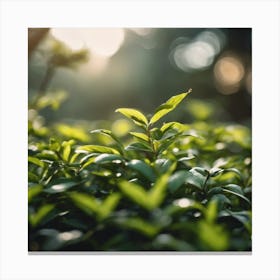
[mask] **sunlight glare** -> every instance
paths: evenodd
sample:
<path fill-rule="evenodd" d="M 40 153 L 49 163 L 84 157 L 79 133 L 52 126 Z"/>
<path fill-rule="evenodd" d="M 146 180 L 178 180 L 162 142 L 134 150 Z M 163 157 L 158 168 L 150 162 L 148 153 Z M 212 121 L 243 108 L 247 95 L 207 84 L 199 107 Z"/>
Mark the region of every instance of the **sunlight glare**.
<path fill-rule="evenodd" d="M 239 88 L 240 82 L 243 78 L 245 74 L 244 66 L 239 58 L 232 56 L 226 56 L 217 61 L 219 62 L 215 63 L 214 71 L 214 75 L 216 80 L 217 86 L 218 89 L 224 94 L 231 94 L 237 92 Z"/>
<path fill-rule="evenodd" d="M 176 200 L 172 203 L 176 206 L 178 206 L 182 208 L 186 208 L 192 205 L 193 205 L 193 201 L 187 198 L 182 198 L 177 200 Z"/>
<path fill-rule="evenodd" d="M 87 43 L 90 50 L 95 54 L 104 57 L 110 57 L 114 55 L 119 49 L 121 46 L 123 42 L 125 37 L 125 33 L 123 29 L 121 28 L 97 28 L 93 29 L 84 29 L 80 32 Z"/>
<path fill-rule="evenodd" d="M 71 49 L 76 50 L 83 48 L 88 48 L 92 52 L 97 55 L 105 57 L 110 57 L 118 51 L 122 44 L 124 40 L 125 34 L 124 29 L 120 28 L 78 28 L 74 29 L 62 28 L 54 28 L 50 30 L 54 37 L 68 45 Z"/>
<path fill-rule="evenodd" d="M 80 33 L 80 29 L 64 28 L 52 28 L 50 32 L 55 38 L 61 41 L 74 51 L 80 50 L 86 46 L 86 44 L 83 38 Z"/>

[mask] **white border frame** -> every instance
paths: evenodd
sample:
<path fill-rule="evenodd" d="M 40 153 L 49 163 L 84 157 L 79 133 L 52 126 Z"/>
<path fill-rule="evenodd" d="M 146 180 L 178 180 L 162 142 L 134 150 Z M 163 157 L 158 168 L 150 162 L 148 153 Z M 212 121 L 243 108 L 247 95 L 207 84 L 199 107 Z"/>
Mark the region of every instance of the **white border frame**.
<path fill-rule="evenodd" d="M 233 279 L 280 280 L 279 262 L 279 204 L 279 142 L 279 49 L 279 2 L 275 0 L 211 1 L 106 1 L 25 1 L 1 0 L 1 7 L 1 104 L 1 175 L 0 212 L 1 216 L 0 237 L 0 280 L 19 279 L 37 280 L 64 279 L 120 279 L 124 280 L 141 279 L 211 279 L 220 280 Z M 94 255 L 28 255 L 27 242 L 27 200 L 26 196 L 27 166 L 27 27 L 92 27 L 253 27 L 253 251 L 252 255 Z M 10 166 L 15 166 L 15 170 L 11 171 Z"/>

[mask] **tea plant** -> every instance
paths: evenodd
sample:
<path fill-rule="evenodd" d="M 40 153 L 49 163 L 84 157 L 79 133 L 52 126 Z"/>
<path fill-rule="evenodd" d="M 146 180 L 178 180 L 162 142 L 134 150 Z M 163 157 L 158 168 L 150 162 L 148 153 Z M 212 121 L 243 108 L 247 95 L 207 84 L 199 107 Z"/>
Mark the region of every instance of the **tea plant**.
<path fill-rule="evenodd" d="M 28 170 L 29 186 L 28 190 L 29 212 L 29 251 L 36 251 L 186 251 L 244 251 L 251 250 L 251 146 L 250 129 L 240 125 L 213 124 L 198 121 L 188 125 L 177 121 L 162 122 L 166 115 L 176 109 L 189 94 L 190 91 L 173 96 L 157 108 L 150 117 L 133 108 L 120 108 L 116 110 L 119 116 L 124 116 L 130 123 L 120 119 L 132 129 L 127 133 L 119 133 L 116 122 L 110 124 L 106 127 L 97 127 L 96 123 L 88 135 L 81 127 L 72 127 L 65 124 L 59 124 L 48 128 L 38 123 L 38 110 L 34 111 L 29 123 L 29 143 Z"/>

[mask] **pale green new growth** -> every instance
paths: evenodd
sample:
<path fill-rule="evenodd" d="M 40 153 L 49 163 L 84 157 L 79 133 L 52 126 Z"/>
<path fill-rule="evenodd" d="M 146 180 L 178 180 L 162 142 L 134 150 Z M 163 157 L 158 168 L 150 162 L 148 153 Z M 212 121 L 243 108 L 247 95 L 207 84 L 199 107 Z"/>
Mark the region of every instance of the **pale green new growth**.
<path fill-rule="evenodd" d="M 149 123 L 149 124 L 153 124 L 163 117 L 164 116 L 175 109 L 181 102 L 192 90 L 193 89 L 189 89 L 186 93 L 183 93 L 172 97 L 164 103 L 157 108 L 155 113 L 151 119 Z"/>
<path fill-rule="evenodd" d="M 133 120 L 135 124 L 142 126 L 143 125 L 147 126 L 148 125 L 148 121 L 146 117 L 139 111 L 134 109 L 126 108 L 120 108 L 115 111 L 116 112 L 118 112 L 122 114 L 128 118 L 129 118 Z"/>

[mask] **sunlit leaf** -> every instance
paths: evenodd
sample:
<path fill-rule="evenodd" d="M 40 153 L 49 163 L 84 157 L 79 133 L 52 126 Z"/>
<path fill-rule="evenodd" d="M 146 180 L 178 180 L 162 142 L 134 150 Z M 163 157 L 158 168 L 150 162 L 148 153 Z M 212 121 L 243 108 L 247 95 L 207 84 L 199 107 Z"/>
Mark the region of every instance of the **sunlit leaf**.
<path fill-rule="evenodd" d="M 39 159 L 35 157 L 28 156 L 28 162 L 32 163 L 38 166 L 43 168 L 44 166 L 44 162 L 43 162 Z"/>
<path fill-rule="evenodd" d="M 188 104 L 188 109 L 195 119 L 200 120 L 205 120 L 209 119 L 214 112 L 214 105 L 209 102 L 202 101 L 200 100 L 196 100 L 192 99 Z"/>
<path fill-rule="evenodd" d="M 61 146 L 62 146 L 62 157 L 64 161 L 65 159 L 66 163 L 69 159 L 70 154 L 71 152 L 71 148 L 74 143 L 74 141 L 72 140 L 68 140 L 70 141 L 64 141 Z"/>
<path fill-rule="evenodd" d="M 90 131 L 90 133 L 97 134 L 99 133 L 102 134 L 106 135 L 110 137 L 118 144 L 121 149 L 123 149 L 123 144 L 122 144 L 120 139 L 111 131 L 106 129 L 98 129 Z"/>
<path fill-rule="evenodd" d="M 152 124 L 153 124 L 163 117 L 164 116 L 176 108 L 180 103 L 191 91 L 191 88 L 188 92 L 184 93 L 174 96 L 169 99 L 164 103 L 157 108 L 149 123 Z"/>
<path fill-rule="evenodd" d="M 160 205 L 164 199 L 166 194 L 167 185 L 169 177 L 169 174 L 167 173 L 158 178 L 151 190 L 149 192 L 149 201 L 152 206 L 152 208 L 156 208 L 156 207 L 160 206 Z"/>
<path fill-rule="evenodd" d="M 122 114 L 133 121 L 136 124 L 142 126 L 146 126 L 148 125 L 148 121 L 146 117 L 139 111 L 134 109 L 126 108 L 120 108 L 115 111 L 118 112 Z"/>
<path fill-rule="evenodd" d="M 205 218 L 208 223 L 214 223 L 217 217 L 218 209 L 218 204 L 216 200 L 211 200 L 207 206 L 205 213 Z"/>
<path fill-rule="evenodd" d="M 168 123 L 164 123 L 161 127 L 160 130 L 163 134 L 169 130 L 172 129 L 176 122 L 166 122 Z"/>
<path fill-rule="evenodd" d="M 28 188 L 28 202 L 31 202 L 34 197 L 35 197 L 42 192 L 43 186 L 41 185 L 39 185 L 35 184 L 37 185 L 33 185 L 29 187 Z"/>
<path fill-rule="evenodd" d="M 203 220 L 198 225 L 198 232 L 201 244 L 203 245 L 203 249 L 207 251 L 207 250 L 216 251 L 223 251 L 227 249 L 229 245 L 229 240 L 228 235 L 224 228 L 221 225 L 209 223 Z"/>
<path fill-rule="evenodd" d="M 140 218 L 128 218 L 126 219 L 119 219 L 117 222 L 121 225 L 126 228 L 135 230 L 147 236 L 151 237 L 157 234 L 160 228 Z"/>
<path fill-rule="evenodd" d="M 85 142 L 91 141 L 90 140 L 90 138 L 88 134 L 80 127 L 75 126 L 71 125 L 72 126 L 64 124 L 61 123 L 57 124 L 56 124 L 55 128 L 59 133 L 68 138 L 70 138 Z"/>
<path fill-rule="evenodd" d="M 117 161 L 124 161 L 124 158 L 122 156 L 113 154 L 104 154 L 106 153 L 99 155 L 92 161 L 99 164 L 102 163 L 111 163 Z"/>
<path fill-rule="evenodd" d="M 143 140 L 147 142 L 149 142 L 149 139 L 147 135 L 143 133 L 135 132 L 130 132 L 130 134 L 139 139 Z"/>
<path fill-rule="evenodd" d="M 107 218 L 115 208 L 117 205 L 121 197 L 120 194 L 116 193 L 112 193 L 114 194 L 109 195 L 101 204 L 98 211 L 97 212 L 98 218 L 103 219 Z"/>
<path fill-rule="evenodd" d="M 50 138 L 49 143 L 49 147 L 52 151 L 57 152 L 59 151 L 61 146 L 59 142 L 55 139 L 54 138 Z"/>
<path fill-rule="evenodd" d="M 131 144 L 125 147 L 125 150 L 129 151 L 130 150 L 143 151 L 152 152 L 152 148 L 149 146 L 142 143 L 136 142 L 135 143 L 131 143 Z"/>
<path fill-rule="evenodd" d="M 28 181 L 31 182 L 38 183 L 40 180 L 39 176 L 30 171 L 28 171 Z"/>
<path fill-rule="evenodd" d="M 80 146 L 76 149 L 76 153 L 94 153 L 92 152 L 99 153 L 115 154 L 119 154 L 119 152 L 115 149 L 110 147 L 95 145 L 83 145 L 85 146 Z"/>
<path fill-rule="evenodd" d="M 77 185 L 81 183 L 80 182 L 74 181 L 65 180 L 61 180 L 56 183 L 44 189 L 44 192 L 46 192 L 51 194 L 64 192 Z"/>
<path fill-rule="evenodd" d="M 81 193 L 73 192 L 69 194 L 70 197 L 76 205 L 78 207 L 85 212 L 90 215 L 94 214 L 94 213 L 98 212 L 100 205 L 96 199 L 94 197 L 87 194 Z"/>
<path fill-rule="evenodd" d="M 33 225 L 31 226 L 36 226 L 40 224 L 45 217 L 55 208 L 55 205 L 51 204 L 46 204 L 42 206 L 41 206 L 36 213 L 33 213 L 29 215 L 29 222 Z"/>
<path fill-rule="evenodd" d="M 151 205 L 148 199 L 148 194 L 143 187 L 137 184 L 130 182 L 125 181 L 121 181 L 118 185 L 122 192 L 133 201 L 137 204 L 148 210 L 151 210 L 153 207 L 153 205 Z"/>

